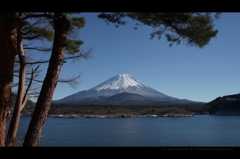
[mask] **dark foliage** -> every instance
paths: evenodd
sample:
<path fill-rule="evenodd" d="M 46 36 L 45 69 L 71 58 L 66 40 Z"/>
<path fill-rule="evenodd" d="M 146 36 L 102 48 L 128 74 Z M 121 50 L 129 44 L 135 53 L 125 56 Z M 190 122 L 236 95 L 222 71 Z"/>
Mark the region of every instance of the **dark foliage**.
<path fill-rule="evenodd" d="M 235 114 L 240 114 L 240 94 L 233 94 L 235 95 L 230 95 L 216 98 L 216 99 L 206 104 L 208 107 L 209 105 L 209 113 L 212 114 L 219 113 L 219 112 L 223 114 L 229 114 L 235 112 Z"/>
<path fill-rule="evenodd" d="M 174 105 L 143 105 L 139 106 L 135 105 L 62 105 L 52 104 L 50 109 L 49 111 L 49 115 L 58 114 L 69 114 L 90 115 L 110 115 L 108 114 L 119 115 L 123 114 L 126 115 L 144 115 L 149 114 L 162 115 L 168 113 L 177 113 L 188 114 L 192 113 L 197 114 L 203 114 L 208 112 L 209 106 L 207 106 L 203 104 L 194 104 Z"/>
<path fill-rule="evenodd" d="M 211 38 L 216 37 L 218 30 L 215 31 L 213 21 L 219 18 L 220 13 L 216 13 L 214 18 L 213 13 L 199 12 L 111 12 L 109 13 L 102 13 L 98 15 L 99 18 L 105 20 L 107 24 L 114 23 L 118 28 L 120 25 L 124 25 L 128 22 L 123 18 L 130 18 L 137 21 L 136 26 L 134 29 L 138 29 L 141 25 L 151 26 L 154 30 L 150 35 L 151 39 L 157 36 L 159 40 L 163 34 L 170 43 L 171 47 L 174 43 L 180 45 L 182 42 L 188 46 L 195 46 L 201 48 L 208 44 Z"/>

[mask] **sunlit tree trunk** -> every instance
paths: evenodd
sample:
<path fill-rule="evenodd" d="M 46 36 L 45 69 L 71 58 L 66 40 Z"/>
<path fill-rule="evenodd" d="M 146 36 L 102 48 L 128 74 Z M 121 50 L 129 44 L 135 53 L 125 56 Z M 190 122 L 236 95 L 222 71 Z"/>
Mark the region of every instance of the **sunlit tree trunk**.
<path fill-rule="evenodd" d="M 55 13 L 54 16 L 54 28 L 55 32 L 53 46 L 52 54 L 50 60 L 46 76 L 43 83 L 38 100 L 37 101 L 35 109 L 32 116 L 24 141 L 23 146 L 28 146 L 33 147 L 38 146 L 39 141 L 40 141 L 42 129 L 44 125 L 50 106 L 55 88 L 57 84 L 60 71 L 63 63 L 64 53 L 66 45 L 66 38 L 69 27 L 69 22 L 66 18 L 66 14 L 62 13 Z"/>
<path fill-rule="evenodd" d="M 14 64 L 14 60 L 17 52 L 17 38 L 18 16 L 18 12 L 9 13 L 7 12 L 2 12 L 4 13 L 0 13 L 0 146 L 5 146 L 5 140 L 6 128 L 7 120 L 11 105 L 11 96 L 13 80 Z"/>
<path fill-rule="evenodd" d="M 23 48 L 21 33 L 21 28 L 19 28 L 18 33 L 17 42 L 18 54 L 20 65 L 19 76 L 19 80 L 17 96 L 16 98 L 15 105 L 9 128 L 8 131 L 6 142 L 6 145 L 4 146 L 14 146 L 14 143 L 16 136 L 19 124 L 21 108 L 24 95 L 25 78 L 26 70 L 26 61 L 25 54 Z M 21 14 L 20 16 L 22 16 Z"/>

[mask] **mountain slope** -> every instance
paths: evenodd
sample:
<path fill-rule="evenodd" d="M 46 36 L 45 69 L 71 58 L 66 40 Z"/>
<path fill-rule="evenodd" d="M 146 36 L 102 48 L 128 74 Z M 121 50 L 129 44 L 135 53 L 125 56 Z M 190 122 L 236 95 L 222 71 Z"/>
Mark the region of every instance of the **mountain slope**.
<path fill-rule="evenodd" d="M 152 101 L 147 98 L 138 94 L 123 92 L 124 93 L 119 93 L 119 94 L 108 97 L 101 100 L 100 99 L 100 103 L 112 104 L 110 103 L 112 103 L 120 105 L 121 104 L 139 104 L 139 102 L 144 103 L 149 103 Z"/>
<path fill-rule="evenodd" d="M 166 95 L 151 88 L 145 85 L 128 74 L 119 74 L 115 76 L 96 86 L 88 90 L 82 91 L 79 92 L 71 95 L 59 100 L 53 101 L 53 103 L 63 103 L 67 104 L 68 103 L 82 103 L 83 101 L 87 102 L 96 101 L 100 102 L 105 100 L 101 100 L 98 98 L 105 98 L 122 93 L 127 92 L 125 93 L 137 94 L 142 96 L 148 99 L 148 100 L 159 101 L 178 102 L 182 102 L 182 100 L 177 98 Z"/>

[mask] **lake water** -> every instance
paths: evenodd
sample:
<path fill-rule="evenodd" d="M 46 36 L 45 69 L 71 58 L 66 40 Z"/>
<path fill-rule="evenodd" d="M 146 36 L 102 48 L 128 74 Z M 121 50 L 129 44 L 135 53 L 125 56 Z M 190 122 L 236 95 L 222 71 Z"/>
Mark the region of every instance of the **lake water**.
<path fill-rule="evenodd" d="M 48 117 L 45 123 L 42 133 L 43 136 L 40 141 L 39 145 L 44 147 L 49 146 L 82 146 L 86 147 L 91 146 L 145 146 L 150 146 L 165 147 L 171 146 L 175 147 L 182 146 L 202 146 L 207 147 L 211 146 L 238 147 L 240 146 L 240 116 L 227 116 L 205 115 L 196 115 L 192 117 L 168 117 L 146 118 L 52 118 Z M 17 136 L 20 137 L 25 134 L 31 117 L 21 117 L 20 125 Z"/>

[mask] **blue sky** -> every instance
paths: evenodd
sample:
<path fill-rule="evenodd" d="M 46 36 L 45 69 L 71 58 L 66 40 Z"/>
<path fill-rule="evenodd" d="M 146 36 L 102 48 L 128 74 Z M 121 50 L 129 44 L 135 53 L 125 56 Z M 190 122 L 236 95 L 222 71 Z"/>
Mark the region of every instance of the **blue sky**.
<path fill-rule="evenodd" d="M 239 87 L 240 83 L 240 38 L 239 34 L 240 22 L 240 13 L 222 13 L 220 18 L 215 23 L 215 27 L 219 32 L 216 37 L 212 39 L 208 45 L 201 49 L 196 47 L 188 47 L 184 45 L 173 45 L 171 48 L 164 36 L 159 40 L 156 38 L 150 40 L 150 34 L 153 30 L 152 28 L 145 26 L 140 27 L 137 31 L 133 29 L 136 22 L 129 20 L 125 26 L 121 26 L 117 28 L 112 24 L 108 25 L 102 20 L 97 18 L 98 13 L 83 13 L 79 15 L 86 17 L 86 25 L 79 33 L 79 39 L 85 41 L 81 48 L 86 50 L 93 46 L 93 51 L 92 58 L 86 60 L 82 59 L 73 63 L 70 61 L 63 65 L 60 75 L 60 77 L 70 77 L 81 73 L 81 81 L 76 89 L 71 88 L 66 84 L 59 83 L 56 88 L 54 93 L 53 100 L 57 100 L 78 92 L 89 89 L 120 73 L 124 73 L 129 74 L 144 84 L 160 92 L 170 96 L 182 99 L 187 99 L 195 101 L 208 102 L 220 96 L 232 94 L 240 93 Z M 47 65 L 41 67 L 46 69 Z"/>

